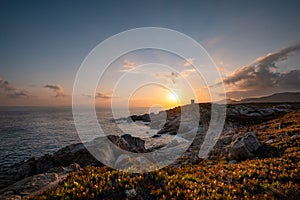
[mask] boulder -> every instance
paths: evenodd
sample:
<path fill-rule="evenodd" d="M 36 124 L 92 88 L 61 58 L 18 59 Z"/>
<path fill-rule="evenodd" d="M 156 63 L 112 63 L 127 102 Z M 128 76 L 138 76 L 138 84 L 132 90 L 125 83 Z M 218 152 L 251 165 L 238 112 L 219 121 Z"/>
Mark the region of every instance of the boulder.
<path fill-rule="evenodd" d="M 116 145 L 124 150 L 137 153 L 144 153 L 149 151 L 145 148 L 145 140 L 143 140 L 137 137 L 134 137 L 128 134 L 125 134 L 121 136 L 111 135 L 108 136 L 109 140 Z"/>
<path fill-rule="evenodd" d="M 260 147 L 260 144 L 254 132 L 249 132 L 244 135 L 245 136 L 240 136 L 235 139 L 231 144 L 229 150 L 229 158 L 232 160 L 244 160 L 252 157 L 254 152 Z"/>

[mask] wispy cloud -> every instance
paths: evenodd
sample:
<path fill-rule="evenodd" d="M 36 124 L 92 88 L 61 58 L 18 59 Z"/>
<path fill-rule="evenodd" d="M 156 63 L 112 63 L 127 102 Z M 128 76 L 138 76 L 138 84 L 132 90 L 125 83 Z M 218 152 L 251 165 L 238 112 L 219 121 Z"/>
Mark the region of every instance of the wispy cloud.
<path fill-rule="evenodd" d="M 186 59 L 186 60 L 183 65 L 184 67 L 188 67 L 193 65 L 194 58 L 190 58 Z"/>
<path fill-rule="evenodd" d="M 11 98 L 27 97 L 29 97 L 29 96 L 25 90 L 21 91 L 15 91 L 12 93 L 8 93 L 7 96 Z"/>
<path fill-rule="evenodd" d="M 137 66 L 136 63 L 127 59 L 126 58 L 123 62 L 123 65 L 121 71 L 128 71 L 133 69 Z"/>
<path fill-rule="evenodd" d="M 180 73 L 183 77 L 187 77 L 191 75 L 192 74 L 196 73 L 197 72 L 195 68 L 191 68 L 193 69 L 186 69 L 180 72 L 182 73 Z"/>
<path fill-rule="evenodd" d="M 49 89 L 53 91 L 55 93 L 55 97 L 64 97 L 67 95 L 65 94 L 64 93 L 63 87 L 59 84 L 48 84 L 44 86 L 44 87 Z"/>
<path fill-rule="evenodd" d="M 7 97 L 12 98 L 29 97 L 29 95 L 27 91 L 26 90 L 17 88 L 11 84 L 7 81 L 0 77 L 0 87 Z"/>
<path fill-rule="evenodd" d="M 2 78 L 0 78 L 0 86 L 3 90 L 7 92 L 8 91 L 12 91 L 16 90 L 16 88 L 10 84 L 7 82 L 9 81 L 7 81 Z"/>
<path fill-rule="evenodd" d="M 111 99 L 112 97 L 108 95 L 102 94 L 104 93 L 97 92 L 95 98 L 106 99 Z"/>
<path fill-rule="evenodd" d="M 243 67 L 235 71 L 229 76 L 224 79 L 224 82 L 230 90 L 227 96 L 237 97 L 240 95 L 247 96 L 256 95 L 268 91 L 291 90 L 300 90 L 300 70 L 297 69 L 289 71 L 283 72 L 278 72 L 276 64 L 278 62 L 286 60 L 291 56 L 297 51 L 300 50 L 300 44 L 292 46 L 276 52 L 270 53 L 264 56 L 258 58 L 251 64 Z"/>
<path fill-rule="evenodd" d="M 98 91 L 95 95 L 96 100 L 97 99 L 112 99 L 113 97 L 109 95 L 104 94 L 99 92 Z M 82 96 L 85 96 L 90 98 L 95 97 L 92 95 L 83 94 Z"/>

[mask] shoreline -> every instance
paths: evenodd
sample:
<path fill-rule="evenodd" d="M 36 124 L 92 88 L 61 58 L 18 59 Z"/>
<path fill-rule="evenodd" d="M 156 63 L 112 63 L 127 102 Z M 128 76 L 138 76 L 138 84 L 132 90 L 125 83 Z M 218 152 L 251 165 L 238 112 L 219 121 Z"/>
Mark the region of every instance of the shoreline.
<path fill-rule="evenodd" d="M 0 176 L 3 181 L 0 184 L 0 193 L 8 195 L 11 188 L 18 187 L 21 191 L 23 186 L 19 184 L 25 181 L 30 185 L 33 182 L 39 177 L 41 179 L 49 177 L 48 185 L 52 185 L 54 189 L 60 181 L 65 180 L 69 173 L 79 171 L 88 166 L 104 166 L 101 162 L 97 161 L 86 149 L 82 143 L 68 145 L 51 155 L 45 155 L 39 158 L 32 158 L 28 160 L 17 163 L 7 168 L 3 167 L 0 168 Z M 229 115 L 226 121 L 226 125 L 223 130 L 224 134 L 220 137 L 215 149 L 211 153 L 208 159 L 216 160 L 227 157 L 230 150 L 229 148 L 237 137 L 246 137 L 246 134 L 242 135 L 236 132 L 243 126 L 246 126 L 245 121 L 251 122 L 250 119 L 254 119 L 258 117 L 253 114 L 259 111 L 266 114 L 265 109 L 271 111 L 259 120 L 254 120 L 251 124 L 260 124 L 277 118 L 300 108 L 300 103 L 284 104 L 281 103 L 271 104 L 260 103 L 261 106 L 254 110 L 252 105 L 247 104 L 230 106 L 229 104 L 227 111 Z M 136 152 L 146 152 L 150 150 L 145 148 L 145 140 L 130 135 L 124 136 L 119 136 L 111 135 L 110 138 L 113 143 L 120 147 L 120 146 L 126 150 Z M 172 165 L 177 167 L 184 166 L 188 164 L 199 163 L 202 159 L 197 157 L 197 153 L 203 141 L 204 134 L 198 131 L 199 132 L 191 145 L 181 158 Z M 179 119 L 173 117 L 179 113 L 173 112 L 175 108 L 167 111 L 169 115 L 166 124 L 161 128 L 165 130 L 170 127 L 170 123 Z M 169 131 L 158 133 L 157 141 L 161 137 L 168 136 L 173 137 L 174 135 Z M 204 109 L 200 109 L 202 117 L 209 118 L 207 115 L 209 110 L 209 106 Z M 40 193 L 41 193 L 50 189 L 46 187 L 48 181 L 44 180 L 44 185 L 40 183 L 41 184 Z M 202 122 L 202 132 L 205 132 L 205 122 Z M 237 115 L 234 110 L 240 109 Z M 163 147 L 165 145 L 159 145 L 157 148 Z M 233 156 L 232 160 L 239 160 Z M 245 112 L 248 108 L 249 112 Z M 272 109 L 273 113 L 270 114 Z M 201 103 L 199 106 L 203 106 Z M 177 123 L 171 123 L 173 125 Z"/>

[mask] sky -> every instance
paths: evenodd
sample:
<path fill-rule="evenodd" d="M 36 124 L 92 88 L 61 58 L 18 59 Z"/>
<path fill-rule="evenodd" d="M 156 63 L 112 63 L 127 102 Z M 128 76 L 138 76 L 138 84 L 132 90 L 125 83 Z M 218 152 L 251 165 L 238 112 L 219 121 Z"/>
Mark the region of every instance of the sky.
<path fill-rule="evenodd" d="M 107 106 L 112 100 L 119 106 L 126 105 L 130 96 L 129 103 L 133 106 L 150 106 L 158 103 L 164 107 L 172 107 L 180 103 L 186 103 L 193 97 L 199 102 L 210 101 L 209 89 L 218 87 L 221 83 L 225 84 L 227 98 L 238 99 L 268 95 L 279 92 L 300 90 L 300 52 L 300 22 L 299 1 L 265 1 L 175 1 L 77 1 L 30 1 L 0 0 L 0 106 L 66 106 L 71 105 L 73 86 L 77 71 L 89 53 L 100 43 L 111 36 L 130 29 L 145 27 L 161 27 L 178 31 L 192 38 L 202 45 L 213 60 L 222 76 L 222 80 L 215 80 L 215 85 L 205 85 L 205 81 L 197 74 L 192 66 L 197 61 L 192 57 L 183 60 L 177 56 L 159 51 L 152 50 L 133 53 L 119 57 L 111 66 L 111 71 L 99 86 L 95 93 L 82 92 L 82 100 L 96 97 L 96 104 Z M 137 86 L 142 83 L 138 80 L 153 80 L 160 86 L 150 85 L 141 87 L 133 92 L 124 86 Z M 119 88 L 114 87 L 123 73 L 129 70 L 136 70 L 125 79 Z M 149 65 L 141 70 L 138 65 L 154 62 L 172 66 L 170 70 L 162 65 Z M 189 92 L 187 84 L 191 85 L 194 93 Z M 225 98 L 220 94 L 220 99 Z"/>

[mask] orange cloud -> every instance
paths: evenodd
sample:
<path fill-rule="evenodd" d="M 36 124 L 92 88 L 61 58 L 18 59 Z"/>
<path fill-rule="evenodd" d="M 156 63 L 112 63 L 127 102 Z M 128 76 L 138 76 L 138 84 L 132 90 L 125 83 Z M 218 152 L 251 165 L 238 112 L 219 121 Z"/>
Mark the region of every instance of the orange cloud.
<path fill-rule="evenodd" d="M 43 87 L 48 88 L 52 90 L 56 93 L 55 97 L 62 97 L 66 96 L 64 93 L 63 87 L 59 84 L 48 84 Z"/>

